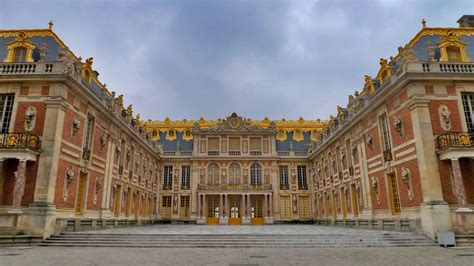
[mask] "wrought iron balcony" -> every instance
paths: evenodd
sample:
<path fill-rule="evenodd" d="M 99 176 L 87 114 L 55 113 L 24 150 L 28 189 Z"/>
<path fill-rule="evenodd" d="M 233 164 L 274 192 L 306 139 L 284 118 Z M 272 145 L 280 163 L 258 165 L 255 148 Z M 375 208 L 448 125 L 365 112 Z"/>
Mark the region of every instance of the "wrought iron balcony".
<path fill-rule="evenodd" d="M 37 152 L 39 152 L 41 145 L 40 141 L 40 137 L 26 133 L 0 133 L 0 149 L 25 149 Z"/>
<path fill-rule="evenodd" d="M 439 150 L 442 150 L 452 148 L 470 148 L 474 147 L 474 143 L 473 134 L 469 132 L 449 132 L 451 133 L 444 134 L 437 137 L 437 145 Z"/>
<path fill-rule="evenodd" d="M 272 185 L 270 184 L 253 185 L 247 184 L 232 185 L 228 184 L 198 184 L 198 190 L 201 191 L 271 191 L 272 189 Z"/>
<path fill-rule="evenodd" d="M 290 188 L 289 184 L 287 183 L 283 183 L 281 184 L 280 185 L 280 190 L 289 190 Z"/>

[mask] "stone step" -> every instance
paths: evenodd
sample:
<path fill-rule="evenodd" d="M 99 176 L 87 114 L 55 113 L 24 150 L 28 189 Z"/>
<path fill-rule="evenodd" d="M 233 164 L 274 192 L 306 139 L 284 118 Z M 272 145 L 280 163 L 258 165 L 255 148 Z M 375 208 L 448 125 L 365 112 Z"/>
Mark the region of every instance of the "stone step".
<path fill-rule="evenodd" d="M 233 243 L 237 244 L 242 243 L 253 243 L 258 244 L 265 243 L 282 243 L 278 241 L 264 241 L 266 240 L 258 241 L 183 241 L 170 241 L 166 240 L 156 241 L 138 241 L 122 240 L 118 241 L 102 240 L 65 240 L 46 240 L 43 242 L 52 243 L 150 243 L 148 244 L 158 243 L 181 244 L 194 243 L 198 244 L 201 243 L 224 244 L 229 243 Z M 416 241 L 410 240 L 388 241 L 367 240 L 369 241 L 350 241 L 346 240 L 340 241 L 332 241 L 288 241 L 282 242 L 285 243 L 301 243 L 305 244 L 318 243 L 326 244 L 331 243 L 337 244 L 364 243 L 433 243 L 429 241 L 417 240 Z"/>
<path fill-rule="evenodd" d="M 278 241 L 282 242 L 299 241 L 429 241 L 425 238 L 325 238 L 305 238 L 283 239 L 268 238 L 264 237 L 258 238 L 228 238 L 224 237 L 220 238 L 178 238 L 171 238 L 163 237 L 151 238 L 129 237 L 114 238 L 106 237 L 107 238 L 99 237 L 56 237 L 50 237 L 49 240 L 64 240 L 73 241 L 75 240 L 92 241 L 96 240 L 113 241 L 161 241 L 165 240 L 170 241 L 232 241 Z"/>
<path fill-rule="evenodd" d="M 379 244 L 381 243 L 368 243 L 344 245 L 339 244 L 335 245 L 325 244 L 306 244 L 298 245 L 282 243 L 283 244 L 278 244 L 256 245 L 251 243 L 249 244 L 225 244 L 227 245 L 220 244 L 216 245 L 210 244 L 184 244 L 180 245 L 172 244 L 129 244 L 131 243 L 123 244 L 111 243 L 107 244 L 97 243 L 47 243 L 43 242 L 38 245 L 45 246 L 52 246 L 75 247 L 108 247 L 153 248 L 349 248 L 360 247 L 358 248 L 367 247 L 413 247 L 434 246 L 434 243 L 401 243 L 397 244 L 387 243 Z"/>
<path fill-rule="evenodd" d="M 23 246 L 28 246 L 37 245 L 43 240 L 41 236 L 37 235 L 17 235 L 13 236 L 0 236 L 0 247 L 4 247 Z"/>

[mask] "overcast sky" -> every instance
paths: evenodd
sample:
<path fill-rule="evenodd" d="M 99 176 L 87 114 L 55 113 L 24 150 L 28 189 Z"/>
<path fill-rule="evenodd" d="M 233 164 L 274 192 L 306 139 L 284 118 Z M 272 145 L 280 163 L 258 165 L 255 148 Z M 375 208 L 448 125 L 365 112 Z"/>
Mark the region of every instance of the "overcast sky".
<path fill-rule="evenodd" d="M 94 69 L 100 73 L 100 79 L 111 90 L 124 95 L 126 105 L 132 103 L 143 119 L 161 119 L 168 117 L 173 119 L 222 118 L 234 112 L 253 119 L 261 119 L 266 116 L 272 119 L 296 119 L 302 116 L 306 119 L 325 118 L 336 111 L 336 105 L 347 105 L 347 95 L 362 88 L 364 74 L 376 75 L 380 56 L 386 58 L 396 54 L 398 46 L 406 44 L 420 29 L 422 17 L 427 20 L 427 26 L 456 27 L 456 21 L 462 14 L 474 14 L 473 0 L 460 1 L 446 0 L 406 1 L 384 0 L 364 1 L 358 0 L 296 1 L 176 1 L 12 1 L 0 0 L 0 29 L 46 28 L 50 18 L 54 23 L 54 30 L 75 54 L 84 58 L 94 57 Z"/>

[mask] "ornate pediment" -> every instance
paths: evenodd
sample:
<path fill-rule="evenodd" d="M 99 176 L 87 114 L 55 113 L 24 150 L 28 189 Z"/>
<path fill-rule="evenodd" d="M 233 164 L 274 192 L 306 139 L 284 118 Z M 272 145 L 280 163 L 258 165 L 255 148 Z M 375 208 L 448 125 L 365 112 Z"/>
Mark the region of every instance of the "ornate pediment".
<path fill-rule="evenodd" d="M 201 123 L 197 122 L 194 124 L 193 133 L 256 133 L 276 133 L 276 126 L 274 121 L 270 121 L 266 127 L 263 127 L 254 123 L 249 119 L 239 116 L 235 113 L 223 119 L 218 119 L 215 124 L 211 126 L 207 126 L 203 127 Z"/>

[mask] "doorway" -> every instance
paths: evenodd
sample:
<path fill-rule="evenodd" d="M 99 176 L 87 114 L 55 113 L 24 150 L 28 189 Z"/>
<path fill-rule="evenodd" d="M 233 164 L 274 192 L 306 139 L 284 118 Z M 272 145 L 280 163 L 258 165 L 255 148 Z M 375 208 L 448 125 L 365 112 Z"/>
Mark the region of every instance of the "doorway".
<path fill-rule="evenodd" d="M 237 195 L 230 195 L 229 198 L 229 224 L 232 225 L 239 225 L 242 223 L 241 218 L 241 196 Z"/>
<path fill-rule="evenodd" d="M 401 211 L 401 207 L 399 193 L 397 183 L 397 181 L 394 173 L 392 173 L 388 175 L 388 181 L 390 194 L 392 209 L 392 214 L 395 215 L 399 215 Z"/>
<path fill-rule="evenodd" d="M 254 225 L 262 225 L 264 224 L 263 211 L 263 196 L 261 195 L 252 195 L 254 196 L 250 196 L 251 202 L 251 224 Z"/>
<path fill-rule="evenodd" d="M 207 196 L 207 218 L 206 222 L 211 225 L 215 225 L 219 224 L 220 208 L 220 202 L 219 195 L 214 195 L 210 196 Z"/>
<path fill-rule="evenodd" d="M 86 190 L 87 180 L 87 174 L 83 172 L 80 172 L 79 176 L 76 201 L 75 211 L 75 215 L 79 216 L 83 215 L 86 197 L 87 189 Z"/>

